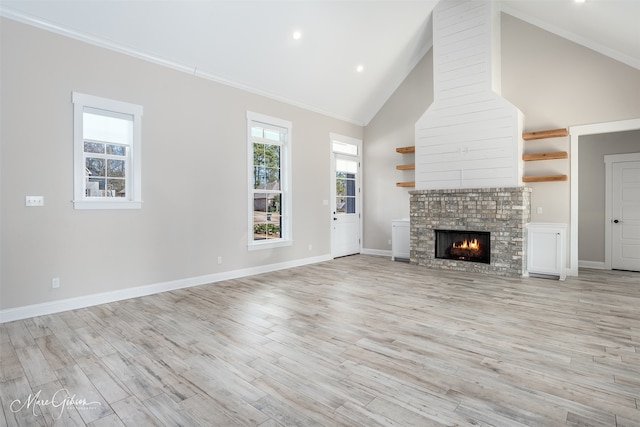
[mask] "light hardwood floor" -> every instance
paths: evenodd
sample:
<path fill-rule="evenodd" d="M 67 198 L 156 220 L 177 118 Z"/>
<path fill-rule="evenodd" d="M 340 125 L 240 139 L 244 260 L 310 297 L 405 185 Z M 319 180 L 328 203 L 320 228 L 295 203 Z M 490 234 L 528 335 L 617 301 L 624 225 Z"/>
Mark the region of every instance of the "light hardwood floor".
<path fill-rule="evenodd" d="M 510 279 L 430 270 L 378 257 L 359 255 L 302 267 L 25 320 L 1 324 L 0 425 L 34 425 L 149 426 L 153 425 L 270 426 L 310 425 L 479 426 L 640 426 L 640 273 L 581 270 L 579 278 L 569 278 L 564 282 L 538 278 Z"/>

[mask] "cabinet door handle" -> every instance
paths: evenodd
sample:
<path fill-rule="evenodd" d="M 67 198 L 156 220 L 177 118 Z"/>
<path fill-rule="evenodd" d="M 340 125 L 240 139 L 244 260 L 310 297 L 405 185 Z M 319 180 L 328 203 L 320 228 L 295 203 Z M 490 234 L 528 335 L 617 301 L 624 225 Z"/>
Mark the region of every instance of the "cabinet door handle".
<path fill-rule="evenodd" d="M 617 219 L 616 219 L 612 221 L 617 224 L 617 223 L 621 223 L 624 222 Z"/>

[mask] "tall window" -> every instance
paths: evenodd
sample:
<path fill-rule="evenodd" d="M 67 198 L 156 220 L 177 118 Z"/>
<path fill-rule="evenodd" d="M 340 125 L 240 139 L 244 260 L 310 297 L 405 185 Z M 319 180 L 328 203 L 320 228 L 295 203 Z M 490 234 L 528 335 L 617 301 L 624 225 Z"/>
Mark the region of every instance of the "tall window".
<path fill-rule="evenodd" d="M 290 149 L 291 123 L 283 120 L 248 112 L 249 192 L 249 249 L 255 249 L 287 245 L 291 245 L 291 214 L 290 179 Z"/>
<path fill-rule="evenodd" d="M 142 106 L 126 103 L 74 92 L 73 96 L 74 110 L 74 205 L 76 209 L 135 209 L 141 207 L 141 157 L 141 126 Z"/>

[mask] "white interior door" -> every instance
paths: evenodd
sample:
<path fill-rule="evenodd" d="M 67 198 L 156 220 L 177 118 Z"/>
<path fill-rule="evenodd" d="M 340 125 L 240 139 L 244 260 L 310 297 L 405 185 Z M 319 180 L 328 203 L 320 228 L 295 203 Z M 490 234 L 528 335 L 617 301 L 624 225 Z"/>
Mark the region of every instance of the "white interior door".
<path fill-rule="evenodd" d="M 618 269 L 640 271 L 640 161 L 630 161 L 612 163 L 612 199 L 611 250 L 611 268 Z"/>
<path fill-rule="evenodd" d="M 358 155 L 341 154 L 335 152 L 335 141 L 332 165 L 333 172 L 332 199 L 332 228 L 331 253 L 334 258 L 349 255 L 360 253 L 361 249 L 361 226 L 360 167 L 360 159 Z M 360 150 L 355 150 L 356 154 Z"/>

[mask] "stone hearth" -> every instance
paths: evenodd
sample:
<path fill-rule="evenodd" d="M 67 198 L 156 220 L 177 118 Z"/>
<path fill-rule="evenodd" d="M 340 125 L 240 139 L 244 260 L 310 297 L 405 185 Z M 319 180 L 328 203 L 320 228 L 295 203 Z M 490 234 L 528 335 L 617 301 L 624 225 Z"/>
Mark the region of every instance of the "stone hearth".
<path fill-rule="evenodd" d="M 526 225 L 530 220 L 530 209 L 531 189 L 523 187 L 509 188 L 446 189 L 436 190 L 416 190 L 410 192 L 410 263 L 431 268 L 451 270 L 488 273 L 508 277 L 521 277 L 526 270 Z M 490 264 L 435 258 L 435 229 L 460 230 L 471 230 L 489 232 L 491 249 Z"/>

